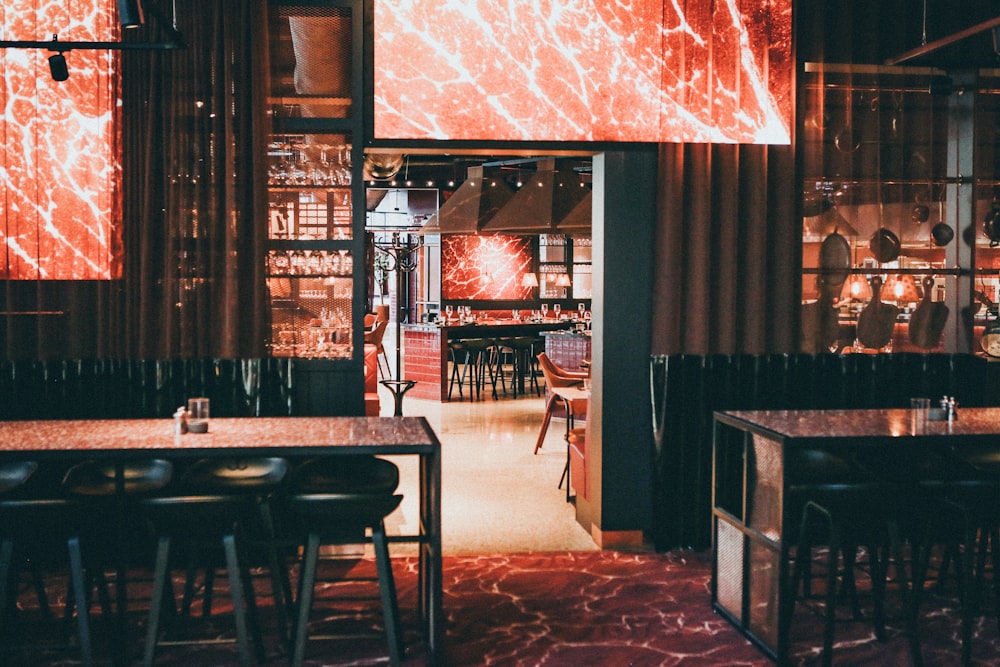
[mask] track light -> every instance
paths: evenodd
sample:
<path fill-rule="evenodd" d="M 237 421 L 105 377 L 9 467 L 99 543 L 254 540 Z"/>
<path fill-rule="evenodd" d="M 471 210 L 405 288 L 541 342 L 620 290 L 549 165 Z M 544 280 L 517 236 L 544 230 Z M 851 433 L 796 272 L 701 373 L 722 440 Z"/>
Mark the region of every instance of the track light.
<path fill-rule="evenodd" d="M 51 55 L 48 59 L 51 75 L 53 80 L 59 82 L 67 80 L 69 75 L 67 62 L 62 52 L 58 52 L 58 53 Z"/>
<path fill-rule="evenodd" d="M 122 28 L 129 29 L 141 27 L 144 21 L 144 15 L 141 0 L 118 0 L 119 21 Z"/>

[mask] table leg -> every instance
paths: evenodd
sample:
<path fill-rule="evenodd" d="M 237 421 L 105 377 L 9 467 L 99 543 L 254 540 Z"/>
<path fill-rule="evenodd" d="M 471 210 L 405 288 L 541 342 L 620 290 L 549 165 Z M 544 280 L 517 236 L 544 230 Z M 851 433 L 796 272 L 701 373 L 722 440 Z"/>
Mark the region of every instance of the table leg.
<path fill-rule="evenodd" d="M 443 660 L 444 617 L 443 612 L 443 583 L 441 541 L 441 475 L 440 452 L 437 448 L 434 453 L 422 456 L 420 460 L 420 527 L 421 539 L 418 569 L 418 603 L 430 665 L 440 665 Z"/>

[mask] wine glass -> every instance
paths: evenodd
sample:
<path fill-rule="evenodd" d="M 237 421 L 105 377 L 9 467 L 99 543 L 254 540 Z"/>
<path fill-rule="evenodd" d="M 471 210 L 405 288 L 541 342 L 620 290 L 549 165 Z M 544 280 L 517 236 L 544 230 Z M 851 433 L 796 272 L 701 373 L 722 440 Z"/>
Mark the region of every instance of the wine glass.
<path fill-rule="evenodd" d="M 583 302 L 579 302 L 577 308 L 578 314 L 578 318 L 583 321 L 585 310 L 586 310 L 585 305 Z"/>
<path fill-rule="evenodd" d="M 452 305 L 446 305 L 445 308 L 446 317 L 446 321 L 450 320 L 452 319 L 453 307 Z"/>
<path fill-rule="evenodd" d="M 561 310 L 561 304 L 557 302 L 557 303 L 553 304 L 554 317 L 558 320 L 560 316 Z"/>
<path fill-rule="evenodd" d="M 547 303 L 542 303 L 541 306 L 542 319 L 546 319 L 549 306 Z"/>
<path fill-rule="evenodd" d="M 520 311 L 517 309 L 512 309 L 512 316 L 515 321 L 519 321 L 520 319 Z"/>

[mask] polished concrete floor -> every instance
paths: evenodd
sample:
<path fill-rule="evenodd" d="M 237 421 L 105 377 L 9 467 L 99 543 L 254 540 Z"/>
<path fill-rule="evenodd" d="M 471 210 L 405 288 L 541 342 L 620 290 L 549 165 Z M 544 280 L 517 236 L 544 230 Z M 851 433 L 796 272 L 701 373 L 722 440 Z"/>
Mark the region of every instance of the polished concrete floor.
<path fill-rule="evenodd" d="M 575 519 L 575 507 L 566 501 L 565 487 L 558 488 L 566 457 L 563 421 L 553 420 L 542 448 L 536 456 L 533 452 L 544 409 L 544 399 L 533 396 L 444 403 L 404 397 L 404 416 L 425 416 L 442 443 L 442 548 L 446 555 L 490 554 L 522 552 L 594 550 L 598 548 L 587 531 Z M 417 466 L 413 456 L 393 458 L 401 470 L 402 507 L 386 521 L 389 534 L 416 531 L 417 509 Z M 382 415 L 392 415 L 393 401 L 386 389 L 380 387 Z M 393 547 L 394 555 L 406 553 L 404 544 Z"/>

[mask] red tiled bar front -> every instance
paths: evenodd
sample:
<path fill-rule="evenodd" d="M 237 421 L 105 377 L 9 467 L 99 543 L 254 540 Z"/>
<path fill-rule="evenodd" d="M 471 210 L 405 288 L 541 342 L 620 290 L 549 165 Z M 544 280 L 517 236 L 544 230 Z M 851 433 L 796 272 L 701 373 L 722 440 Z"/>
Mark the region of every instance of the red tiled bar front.
<path fill-rule="evenodd" d="M 583 362 L 591 360 L 591 336 L 567 331 L 547 332 L 543 334 L 545 341 L 545 352 L 556 365 L 566 370 L 575 371 L 585 370 Z"/>
<path fill-rule="evenodd" d="M 528 335 L 539 335 L 548 331 L 565 329 L 575 325 L 568 321 L 528 322 L 508 320 L 499 320 L 494 322 L 460 325 L 448 325 L 424 324 L 402 325 L 403 337 L 403 377 L 408 380 L 414 380 L 418 383 L 408 392 L 408 396 L 432 400 L 446 401 L 448 394 L 448 341 L 469 338 L 497 338 Z"/>
<path fill-rule="evenodd" d="M 74 462 L 86 459 L 99 459 L 121 462 L 155 456 L 170 459 L 245 456 L 303 457 L 360 454 L 385 455 L 413 455 L 419 457 L 419 535 L 392 536 L 392 541 L 406 541 L 419 543 L 420 590 L 418 611 L 427 644 L 430 664 L 437 664 L 441 656 L 444 621 L 442 608 L 440 460 L 440 441 L 423 417 L 254 417 L 211 419 L 209 433 L 176 435 L 172 419 L 96 420 L 49 420 L 0 422 L 0 437 L 5 445 L 0 450 L 0 461 Z M 119 485 L 123 484 L 119 467 Z"/>

